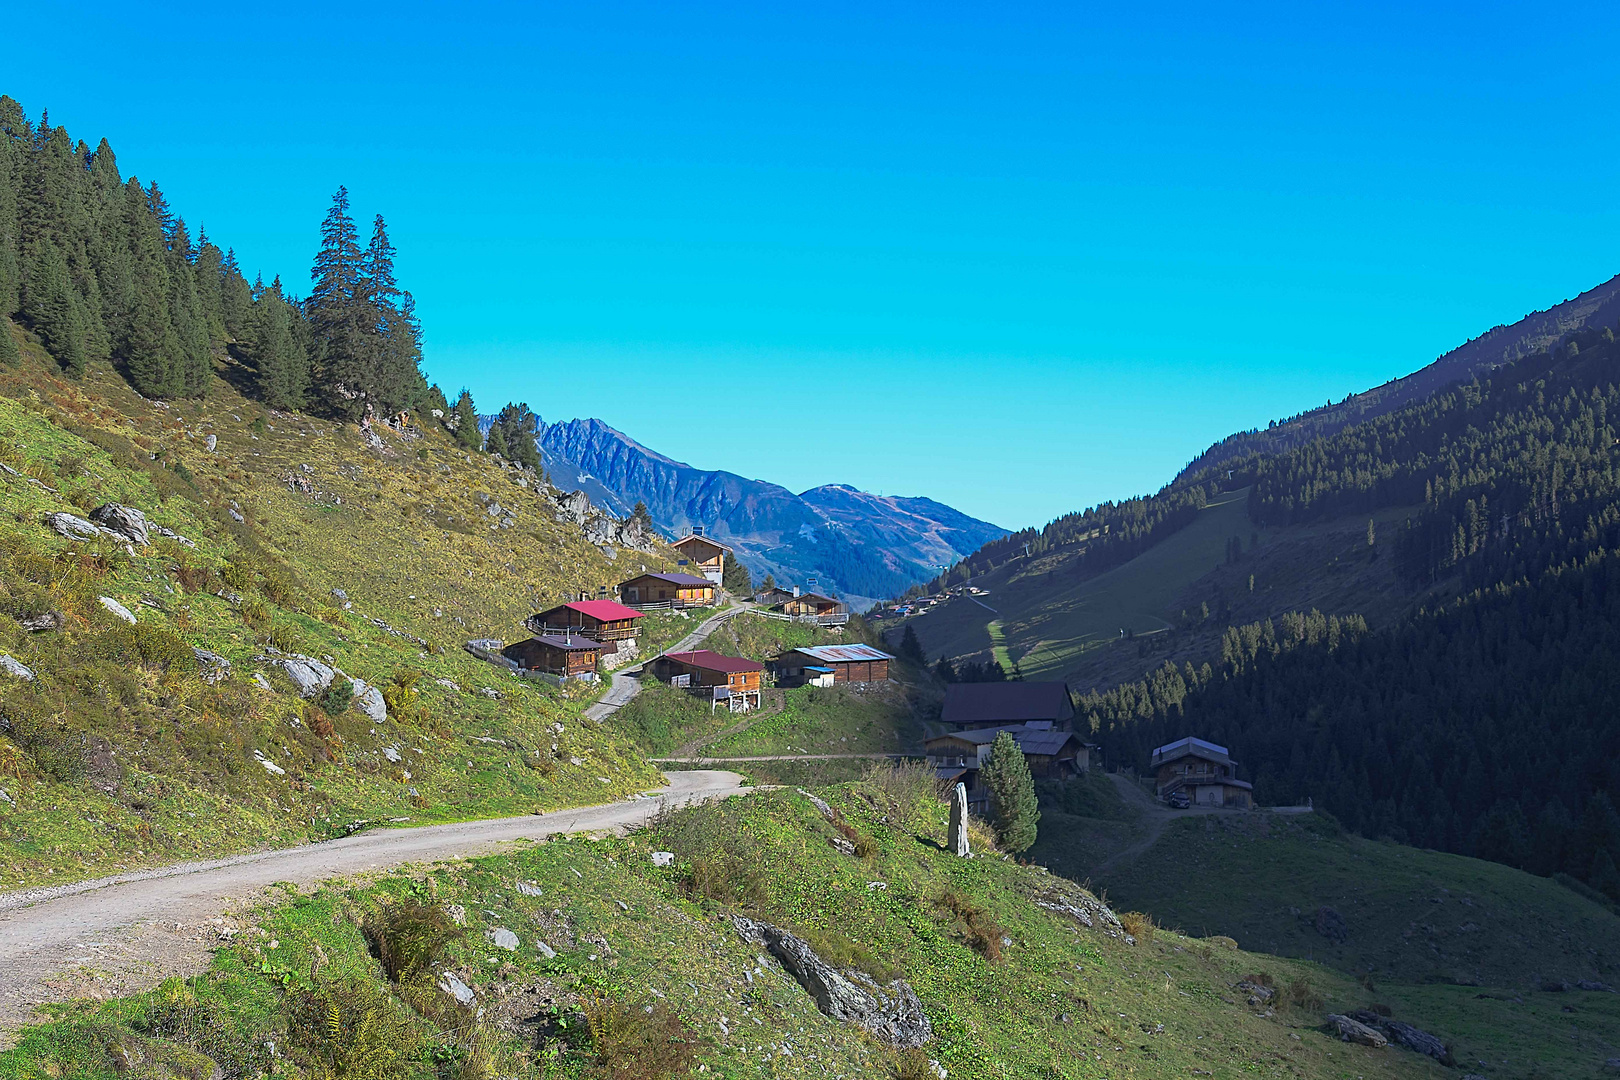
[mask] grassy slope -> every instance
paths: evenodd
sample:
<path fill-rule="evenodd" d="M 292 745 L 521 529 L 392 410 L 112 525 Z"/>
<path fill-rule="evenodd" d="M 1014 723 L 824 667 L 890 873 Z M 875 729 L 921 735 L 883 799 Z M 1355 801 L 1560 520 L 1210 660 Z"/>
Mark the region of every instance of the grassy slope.
<path fill-rule="evenodd" d="M 1079 891 L 1042 871 L 992 856 L 960 861 L 943 853 L 944 808 L 931 800 L 912 809 L 870 786 L 855 785 L 823 792 L 877 848 L 868 861 L 839 855 L 828 843 L 830 828 L 807 801 L 790 791 L 764 793 L 682 815 L 654 832 L 621 839 L 556 841 L 518 853 L 285 901 L 220 952 L 212 973 L 124 1001 L 75 1005 L 0 1058 L 0 1078 L 114 1077 L 107 1046 L 134 1047 L 150 1059 L 208 1052 L 232 1075 L 254 1074 L 269 1065 L 264 1041 L 277 1041 L 281 1072 L 351 1053 L 379 1060 L 388 1046 L 406 1059 L 364 1075 L 432 1076 L 434 1051 L 452 1076 L 468 1043 L 493 1051 L 488 1076 L 579 1076 L 591 1068 L 589 1042 L 578 1022 L 536 1045 L 534 1020 L 573 1016 L 581 997 L 668 1003 L 698 1038 L 705 1074 L 723 1077 L 884 1076 L 893 1056 L 853 1027 L 825 1018 L 800 988 L 734 933 L 725 917 L 740 906 L 809 937 L 823 953 L 906 977 L 916 989 L 937 1035 L 926 1052 L 955 1077 L 1054 1078 L 1272 1075 L 1357 1078 L 1439 1077 L 1446 1071 L 1414 1053 L 1349 1046 L 1321 1032 L 1318 1007 L 1260 1015 L 1231 984 L 1262 968 L 1280 982 L 1307 982 L 1330 1009 L 1365 1005 L 1369 995 L 1351 980 L 1307 963 L 1261 957 L 1163 932 L 1134 945 L 1033 905 L 1032 899 Z M 355 928 L 356 916 L 385 898 L 408 894 L 466 907 L 469 935 L 431 969 L 454 971 L 477 991 L 484 1016 L 442 1018 L 446 999 L 431 990 L 438 1013 L 432 1024 L 398 1000 Z M 347 984 L 346 1001 L 371 1002 L 373 1015 L 395 1018 L 388 1038 L 357 1032 L 358 1008 L 340 1007 L 333 1039 L 323 1011 L 317 1024 L 295 1020 L 299 999 Z M 994 962 L 968 947 L 961 924 L 935 901 L 948 891 L 993 919 L 1011 942 Z M 509 954 L 483 942 L 483 932 L 496 926 L 516 930 L 522 946 Z M 723 867 L 705 898 L 688 887 L 697 864 Z M 654 869 L 648 853 L 664 844 L 679 855 L 674 868 Z M 557 948 L 556 960 L 544 960 L 531 943 L 541 937 Z M 522 880 L 540 888 L 541 898 L 517 894 Z"/>
<path fill-rule="evenodd" d="M 1405 1013 L 1432 1017 L 1437 1029 L 1457 1041 L 1459 1063 L 1490 1076 L 1526 1076 L 1538 1062 L 1548 1076 L 1597 1077 L 1605 1060 L 1620 1053 L 1620 995 L 1533 993 L 1545 981 L 1615 980 L 1620 973 L 1620 917 L 1549 880 L 1496 864 L 1342 834 L 1321 817 L 1223 816 L 1180 819 L 1147 852 L 1092 879 L 1118 905 L 1140 908 L 1190 933 L 1229 935 L 1246 948 L 1313 960 L 1370 979 L 1378 999 Z M 1084 880 L 1086 868 L 1143 834 L 1124 805 L 1106 819 L 1045 810 L 1041 840 L 1032 854 L 1058 871 Z M 1327 905 L 1344 918 L 1349 934 L 1341 944 L 1316 931 L 1316 913 Z"/>
<path fill-rule="evenodd" d="M 990 593 L 980 598 L 993 612 L 965 597 L 954 598 L 911 621 L 928 656 L 946 655 L 1013 662 L 1026 679 L 1065 679 L 1077 689 L 1111 685 L 1169 660 L 1200 662 L 1218 656 L 1223 628 L 1299 609 L 1362 614 L 1376 625 L 1411 606 L 1414 598 L 1396 582 L 1389 558 L 1371 558 L 1365 542 L 1367 518 L 1359 516 L 1308 526 L 1255 529 L 1245 513 L 1246 489 L 1225 495 L 1205 508 L 1192 523 L 1126 564 L 1076 583 L 1071 575 L 1072 548 L 1016 560 L 974 581 Z M 1376 514 L 1378 535 L 1388 536 L 1409 511 L 1397 508 Z M 1245 553 L 1237 563 L 1226 564 L 1226 545 L 1233 536 L 1241 539 Z M 1226 608 L 1230 616 L 1199 623 L 1198 613 L 1205 602 L 1214 613 Z M 1135 640 L 1120 640 L 1120 629 L 1135 631 Z"/>
<path fill-rule="evenodd" d="M 578 720 L 583 695 L 518 680 L 466 655 L 459 643 L 473 636 L 516 637 L 534 605 L 613 580 L 627 567 L 670 565 L 670 559 L 625 552 L 611 560 L 488 459 L 460 454 L 439 434 L 408 440 L 385 434 L 385 450 L 366 449 L 356 429 L 300 416 L 268 414 L 217 379 L 207 400 L 161 408 L 138 399 L 111 370 L 96 370 L 81 384 L 54 379 L 42 354 L 26 342 L 24 366 L 0 373 L 0 457 L 58 492 L 4 475 L 0 596 L 21 608 L 54 607 L 68 617 L 63 631 L 31 635 L 0 614 L 0 646 L 42 676 L 32 685 L 0 678 L 0 704 L 40 726 L 63 722 L 105 753 L 90 772 L 21 755 L 6 786 L 16 805 L 0 804 L 0 889 L 331 834 L 354 819 L 410 817 L 417 821 L 517 813 L 608 798 L 654 785 L 658 778 L 628 741 Z M 401 670 L 421 676 L 416 715 L 397 715 L 376 729 L 353 711 L 335 717 L 332 738 L 312 734 L 317 717 L 276 670 L 254 660 L 271 641 L 288 651 L 330 656 L 348 673 L 382 686 Z M 112 544 L 71 544 L 40 526 L 41 515 L 61 509 L 81 514 L 105 501 L 126 502 L 197 543 L 194 551 L 161 539 L 130 556 Z M 141 633 L 167 632 L 228 657 L 235 675 L 219 687 L 205 686 L 184 662 L 168 669 L 108 653 L 119 627 L 95 601 L 108 594 L 139 614 Z M 480 492 L 513 510 L 518 528 L 491 530 Z M 652 647 L 690 628 L 689 620 L 661 616 L 649 636 Z M 217 595 L 231 566 L 243 568 L 240 605 Z M 277 476 L 296 470 L 319 489 L 315 497 L 290 490 Z M 375 627 L 370 618 L 428 641 L 428 649 Z M 254 759 L 257 751 L 288 771 L 274 776 Z M 255 670 L 271 675 L 268 693 L 249 681 Z M 343 610 L 332 588 L 346 589 L 351 609 Z M 397 764 L 382 755 L 388 746 L 404 754 Z"/>

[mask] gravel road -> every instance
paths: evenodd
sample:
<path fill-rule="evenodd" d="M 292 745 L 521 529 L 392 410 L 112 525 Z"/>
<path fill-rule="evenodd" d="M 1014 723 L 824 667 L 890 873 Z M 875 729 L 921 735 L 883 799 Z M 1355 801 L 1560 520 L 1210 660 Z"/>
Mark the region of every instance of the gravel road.
<path fill-rule="evenodd" d="M 740 775 L 724 771 L 681 771 L 668 774 L 670 786 L 646 798 L 537 815 L 379 831 L 316 844 L 169 867 L 51 888 L 0 894 L 0 1047 L 29 1018 L 36 1003 L 68 997 L 107 997 L 138 991 L 172 975 L 191 975 L 205 969 L 223 931 L 237 925 L 234 918 L 264 900 L 266 888 L 281 881 L 304 887 L 331 878 L 388 870 L 409 863 L 425 863 L 491 853 L 516 843 L 562 833 L 622 830 L 650 821 L 663 808 L 744 792 Z"/>

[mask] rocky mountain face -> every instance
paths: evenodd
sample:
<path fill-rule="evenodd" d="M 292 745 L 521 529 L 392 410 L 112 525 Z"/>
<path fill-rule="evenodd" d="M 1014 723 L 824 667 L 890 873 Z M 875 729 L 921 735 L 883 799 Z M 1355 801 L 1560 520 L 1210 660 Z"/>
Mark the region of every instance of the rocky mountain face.
<path fill-rule="evenodd" d="M 546 468 L 557 487 L 584 491 L 595 504 L 623 516 L 643 501 L 656 525 L 674 537 L 697 525 L 733 548 L 757 578 L 771 572 L 782 582 L 805 585 L 812 576 L 823 591 L 833 590 L 858 606 L 874 598 L 896 594 L 1006 531 L 929 499 L 878 496 L 843 485 L 828 485 L 797 494 L 779 485 L 723 471 L 698 469 L 653 451 L 597 419 L 578 419 L 541 426 L 539 441 Z"/>
<path fill-rule="evenodd" d="M 1592 289 L 1544 311 L 1535 312 L 1511 324 L 1498 326 L 1454 349 L 1414 373 L 1264 429 L 1234 434 L 1209 448 L 1186 466 L 1183 476 L 1254 452 L 1283 453 L 1318 437 L 1329 436 L 1353 424 L 1380 416 L 1422 399 L 1445 386 L 1472 378 L 1560 343 L 1565 336 L 1588 327 L 1610 325 L 1620 319 L 1620 274 Z"/>

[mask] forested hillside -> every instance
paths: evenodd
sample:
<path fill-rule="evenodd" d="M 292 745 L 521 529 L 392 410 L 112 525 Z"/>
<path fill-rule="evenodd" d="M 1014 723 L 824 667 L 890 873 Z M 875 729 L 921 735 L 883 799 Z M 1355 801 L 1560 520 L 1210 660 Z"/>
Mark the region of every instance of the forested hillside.
<path fill-rule="evenodd" d="M 1620 545 L 1620 444 L 1611 416 L 1620 396 L 1620 348 L 1606 327 L 1392 414 L 1286 453 L 1241 464 L 1253 476 L 1249 513 L 1258 524 L 1280 524 L 1412 504 L 1420 507 L 1389 544 L 1400 575 L 1415 583 L 1448 582 L 1458 597 L 1377 632 L 1332 633 L 1329 620 L 1266 622 L 1230 632 L 1219 668 L 1166 668 L 1151 678 L 1087 697 L 1086 708 L 1116 760 L 1144 764 L 1150 747 L 1191 731 L 1230 745 L 1267 803 L 1309 797 L 1368 835 L 1490 858 L 1542 873 L 1566 872 L 1620 901 L 1620 820 L 1608 794 L 1620 788 L 1620 573 L 1615 554 Z"/>

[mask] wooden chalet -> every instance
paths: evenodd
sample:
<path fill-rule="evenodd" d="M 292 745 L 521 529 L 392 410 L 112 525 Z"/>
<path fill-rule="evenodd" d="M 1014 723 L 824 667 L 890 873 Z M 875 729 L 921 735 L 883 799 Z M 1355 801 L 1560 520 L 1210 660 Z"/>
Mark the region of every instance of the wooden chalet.
<path fill-rule="evenodd" d="M 595 680 L 597 666 L 604 648 L 599 642 L 583 636 L 543 634 L 506 646 L 500 653 L 523 670 L 535 671 L 565 679 Z"/>
<path fill-rule="evenodd" d="M 587 636 L 599 642 L 614 642 L 634 639 L 637 635 L 637 621 L 645 616 L 640 612 L 610 600 L 601 599 L 568 602 L 530 616 L 524 625 L 537 634 L 573 633 Z"/>
<path fill-rule="evenodd" d="M 955 683 L 948 685 L 941 720 L 949 728 L 970 729 L 1009 727 L 1035 722 L 1046 722 L 1054 729 L 1067 730 L 1072 727 L 1075 714 L 1074 704 L 1067 685 L 1061 682 L 1010 681 L 990 683 Z"/>
<path fill-rule="evenodd" d="M 759 590 L 751 597 L 753 604 L 770 609 L 777 609 L 782 603 L 793 598 L 795 594 L 790 590 L 773 586 L 772 588 Z"/>
<path fill-rule="evenodd" d="M 1236 763 L 1232 761 L 1227 748 L 1191 736 L 1153 750 L 1151 765 L 1155 772 L 1155 793 L 1163 797 L 1178 791 L 1185 792 L 1193 804 L 1249 808 L 1253 806 L 1252 785 L 1235 778 Z"/>
<path fill-rule="evenodd" d="M 807 621 L 812 621 L 822 625 L 841 625 L 848 622 L 849 612 L 847 605 L 836 599 L 809 592 L 795 593 L 772 607 L 787 615 Z"/>
<path fill-rule="evenodd" d="M 937 779 L 944 783 L 962 782 L 967 786 L 970 803 L 985 803 L 989 794 L 979 781 L 979 774 L 999 733 L 1005 731 L 1012 735 L 1023 753 L 1032 775 L 1035 779 L 1067 779 L 1090 769 L 1092 746 L 1071 732 L 1054 728 L 1044 720 L 1015 726 L 986 728 L 949 732 L 924 741 L 926 761 L 934 767 Z"/>
<path fill-rule="evenodd" d="M 701 528 L 694 528 L 690 534 L 673 542 L 672 547 L 678 551 L 696 573 L 717 586 L 723 584 L 725 559 L 730 550 L 705 535 Z"/>
<path fill-rule="evenodd" d="M 620 602 L 634 608 L 680 608 L 715 605 L 717 585 L 708 579 L 683 573 L 656 573 L 648 572 L 618 584 Z"/>
<path fill-rule="evenodd" d="M 891 655 L 863 644 L 808 646 L 787 651 L 773 659 L 773 670 L 778 686 L 793 687 L 805 685 L 832 685 L 836 683 L 866 683 L 888 681 Z"/>
<path fill-rule="evenodd" d="M 655 677 L 712 702 L 712 708 L 724 702 L 731 711 L 746 711 L 760 707 L 762 664 L 745 658 L 726 656 L 710 650 L 665 653 L 647 664 L 646 669 Z"/>

